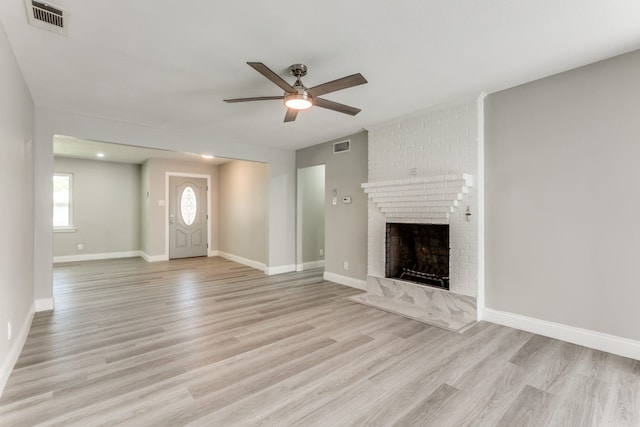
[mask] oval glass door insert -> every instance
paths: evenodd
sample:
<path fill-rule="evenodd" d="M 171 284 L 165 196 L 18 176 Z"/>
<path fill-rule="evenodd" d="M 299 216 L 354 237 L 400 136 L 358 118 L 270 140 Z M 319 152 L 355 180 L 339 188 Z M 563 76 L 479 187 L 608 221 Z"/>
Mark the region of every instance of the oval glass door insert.
<path fill-rule="evenodd" d="M 188 186 L 183 190 L 180 203 L 182 219 L 186 225 L 192 225 L 195 219 L 196 215 L 197 202 L 195 193 L 191 186 Z"/>

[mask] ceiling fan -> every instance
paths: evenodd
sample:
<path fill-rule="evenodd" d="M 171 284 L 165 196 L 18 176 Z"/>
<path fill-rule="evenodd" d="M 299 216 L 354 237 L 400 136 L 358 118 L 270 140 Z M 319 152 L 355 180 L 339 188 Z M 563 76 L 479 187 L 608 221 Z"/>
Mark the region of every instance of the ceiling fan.
<path fill-rule="evenodd" d="M 294 64 L 289 67 L 290 74 L 296 77 L 296 81 L 292 86 L 261 62 L 248 62 L 246 63 L 285 91 L 284 95 L 229 99 L 223 101 L 230 103 L 269 100 L 283 100 L 287 111 L 283 122 L 291 122 L 296 119 L 298 111 L 308 109 L 315 106 L 355 116 L 362 110 L 360 109 L 321 98 L 321 95 L 367 83 L 366 79 L 359 73 L 335 80 L 309 88 L 304 87 L 300 79 L 307 74 L 307 67 L 303 64 Z"/>

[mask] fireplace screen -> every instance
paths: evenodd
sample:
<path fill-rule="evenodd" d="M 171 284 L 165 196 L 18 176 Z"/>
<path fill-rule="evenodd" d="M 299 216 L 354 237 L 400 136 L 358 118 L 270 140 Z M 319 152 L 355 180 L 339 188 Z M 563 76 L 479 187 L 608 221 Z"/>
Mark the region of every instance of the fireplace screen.
<path fill-rule="evenodd" d="M 386 252 L 385 277 L 394 278 L 442 288 L 449 290 L 449 225 L 443 224 L 414 224 L 386 223 Z"/>

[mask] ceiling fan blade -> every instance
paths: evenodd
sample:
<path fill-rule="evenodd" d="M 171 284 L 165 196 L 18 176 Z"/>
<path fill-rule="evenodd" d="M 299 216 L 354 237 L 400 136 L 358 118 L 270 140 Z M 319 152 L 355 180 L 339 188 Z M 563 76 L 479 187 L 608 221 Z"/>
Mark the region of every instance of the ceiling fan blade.
<path fill-rule="evenodd" d="M 299 110 L 288 108 L 284 119 L 284 122 L 291 122 L 295 120 L 297 116 Z"/>
<path fill-rule="evenodd" d="M 254 101 L 271 100 L 281 100 L 285 97 L 281 96 L 266 96 L 264 97 L 258 97 L 242 98 L 230 99 L 226 99 L 223 101 L 229 103 L 244 102 Z"/>
<path fill-rule="evenodd" d="M 247 62 L 247 64 L 253 68 L 275 84 L 281 88 L 288 93 L 297 93 L 296 89 L 295 89 L 273 71 L 266 66 L 262 63 L 258 62 Z"/>
<path fill-rule="evenodd" d="M 350 115 L 355 116 L 362 110 L 357 108 L 349 106 L 332 101 L 321 98 L 314 98 L 314 105 L 319 107 L 328 109 Z"/>
<path fill-rule="evenodd" d="M 357 73 L 346 77 L 318 85 L 307 90 L 314 97 L 344 89 L 355 86 L 367 83 L 367 80 L 359 73 Z"/>

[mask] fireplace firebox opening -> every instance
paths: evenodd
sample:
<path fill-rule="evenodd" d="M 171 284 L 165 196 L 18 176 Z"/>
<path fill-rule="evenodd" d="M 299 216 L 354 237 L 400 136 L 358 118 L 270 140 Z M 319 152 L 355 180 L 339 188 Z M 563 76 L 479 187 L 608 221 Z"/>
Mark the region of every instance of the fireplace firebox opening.
<path fill-rule="evenodd" d="M 449 290 L 449 224 L 386 223 L 386 246 L 385 277 L 398 279 Z"/>

